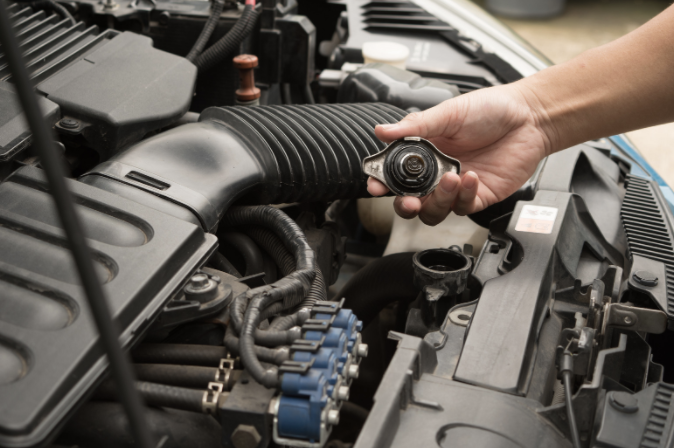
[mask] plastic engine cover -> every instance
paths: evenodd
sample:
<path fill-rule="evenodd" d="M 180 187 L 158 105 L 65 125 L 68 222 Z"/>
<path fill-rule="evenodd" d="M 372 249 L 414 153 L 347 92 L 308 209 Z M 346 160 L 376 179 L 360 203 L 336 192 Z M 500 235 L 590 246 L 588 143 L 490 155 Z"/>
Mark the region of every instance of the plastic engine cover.
<path fill-rule="evenodd" d="M 31 446 L 42 441 L 83 397 L 104 371 L 106 363 L 72 257 L 41 169 L 25 166 L 0 185 L 0 291 L 0 404 L 0 446 Z M 95 266 L 107 297 L 109 305 L 121 331 L 121 341 L 126 347 L 133 342 L 171 296 L 214 250 L 217 243 L 215 236 L 205 234 L 199 227 L 82 183 L 69 181 L 95 261 Z"/>

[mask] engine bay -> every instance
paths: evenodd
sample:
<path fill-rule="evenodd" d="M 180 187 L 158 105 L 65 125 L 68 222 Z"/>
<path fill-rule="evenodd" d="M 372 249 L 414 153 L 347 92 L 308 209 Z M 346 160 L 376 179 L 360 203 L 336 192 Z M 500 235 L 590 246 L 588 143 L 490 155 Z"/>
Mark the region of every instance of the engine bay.
<path fill-rule="evenodd" d="M 408 115 L 477 89 L 515 81 L 546 66 L 529 47 L 512 45 L 503 31 L 462 0 L 247 0 L 77 0 L 9 3 L 8 10 L 45 119 L 51 126 L 94 260 L 94 267 L 135 372 L 137 392 L 146 405 L 147 423 L 163 447 L 444 447 L 572 447 L 576 436 L 583 447 L 665 447 L 674 433 L 674 367 L 670 355 L 674 317 L 674 243 L 672 231 L 674 196 L 621 136 L 587 142 L 546 158 L 529 181 L 511 197 L 469 217 L 453 216 L 434 228 L 393 216 L 392 197 L 371 198 L 365 189 L 369 163 L 392 149 L 374 135 L 374 125 L 398 122 Z M 134 440 L 46 178 L 6 60 L 0 51 L 0 447 L 134 447 Z M 409 49 L 405 68 L 363 59 L 363 46 L 377 40 Z M 460 172 L 460 162 L 440 153 L 445 169 Z"/>

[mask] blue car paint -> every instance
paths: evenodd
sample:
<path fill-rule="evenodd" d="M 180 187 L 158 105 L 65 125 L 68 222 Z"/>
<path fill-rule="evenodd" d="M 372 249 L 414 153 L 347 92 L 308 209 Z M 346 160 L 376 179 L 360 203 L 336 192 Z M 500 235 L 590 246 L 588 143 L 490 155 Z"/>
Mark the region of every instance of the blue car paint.
<path fill-rule="evenodd" d="M 667 184 L 664 180 L 651 166 L 624 135 L 616 135 L 609 138 L 625 155 L 627 155 L 634 163 L 631 164 L 631 174 L 646 178 L 650 178 L 658 184 L 663 195 L 669 206 L 671 212 L 674 214 L 674 191 Z"/>

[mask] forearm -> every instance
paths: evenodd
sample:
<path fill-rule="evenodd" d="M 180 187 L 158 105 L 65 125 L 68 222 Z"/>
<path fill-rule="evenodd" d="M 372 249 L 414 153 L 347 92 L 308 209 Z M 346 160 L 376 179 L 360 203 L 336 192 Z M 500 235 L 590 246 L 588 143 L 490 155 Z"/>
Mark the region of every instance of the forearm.
<path fill-rule="evenodd" d="M 554 152 L 584 141 L 667 122 L 674 121 L 674 5 L 640 28 L 618 40 L 603 46 L 586 52 L 569 62 L 552 67 L 512 85 L 520 90 L 537 114 L 541 125 L 551 140 L 550 151 Z"/>

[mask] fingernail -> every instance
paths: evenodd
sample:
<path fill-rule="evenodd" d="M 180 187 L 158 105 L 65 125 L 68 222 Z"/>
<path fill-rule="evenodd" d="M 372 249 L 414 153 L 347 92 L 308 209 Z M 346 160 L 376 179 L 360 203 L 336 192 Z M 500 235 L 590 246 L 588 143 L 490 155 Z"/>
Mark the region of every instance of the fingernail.
<path fill-rule="evenodd" d="M 472 173 L 468 172 L 466 176 L 464 176 L 463 181 L 462 181 L 464 189 L 465 189 L 469 190 L 474 188 L 477 184 L 477 180 L 476 176 Z"/>
<path fill-rule="evenodd" d="M 390 130 L 396 127 L 398 125 L 396 124 L 380 124 L 376 126 L 379 127 L 384 130 Z"/>
<path fill-rule="evenodd" d="M 454 175 L 446 174 L 445 177 L 445 181 L 441 180 L 440 184 L 440 188 L 444 193 L 449 194 L 455 191 L 458 185 L 458 180 L 459 180 L 458 176 Z"/>
<path fill-rule="evenodd" d="M 403 199 L 400 203 L 400 208 L 404 211 L 408 213 L 410 213 L 413 211 L 406 205 L 404 200 Z"/>

